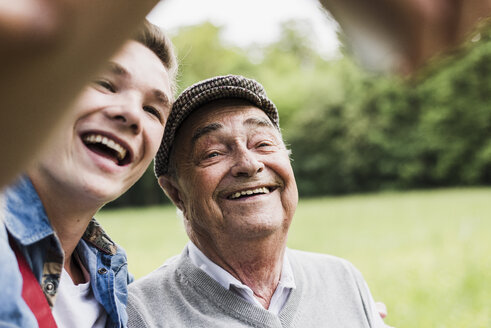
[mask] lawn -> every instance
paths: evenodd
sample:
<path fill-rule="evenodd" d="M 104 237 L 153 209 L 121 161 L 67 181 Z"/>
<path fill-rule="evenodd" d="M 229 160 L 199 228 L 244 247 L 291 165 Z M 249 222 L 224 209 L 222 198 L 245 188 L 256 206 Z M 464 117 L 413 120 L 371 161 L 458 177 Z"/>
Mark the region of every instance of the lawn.
<path fill-rule="evenodd" d="M 491 188 L 475 188 L 374 194 L 301 200 L 289 234 L 288 247 L 331 254 L 348 259 L 363 273 L 375 299 L 386 303 L 389 311 L 387 323 L 398 328 L 409 327 L 427 328 L 452 327 L 491 327 Z M 98 218 L 112 238 L 127 249 L 131 272 L 138 278 L 158 267 L 165 259 L 180 253 L 187 240 L 183 227 L 172 206 L 138 209 L 110 210 L 99 212 Z"/>

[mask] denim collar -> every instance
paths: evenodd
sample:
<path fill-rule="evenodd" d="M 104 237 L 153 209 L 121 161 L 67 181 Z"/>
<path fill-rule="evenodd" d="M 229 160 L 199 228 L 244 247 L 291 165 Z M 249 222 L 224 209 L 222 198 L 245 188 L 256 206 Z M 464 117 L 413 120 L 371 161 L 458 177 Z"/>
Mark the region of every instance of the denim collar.
<path fill-rule="evenodd" d="M 24 246 L 30 245 L 35 243 L 46 237 L 55 233 L 50 223 L 42 203 L 30 179 L 26 176 L 22 176 L 15 184 L 5 190 L 5 224 L 10 233 Z M 92 218 L 83 236 L 84 240 L 104 253 L 111 255 L 116 254 L 117 248 L 115 244 L 104 231 L 96 220 Z"/>
<path fill-rule="evenodd" d="M 5 190 L 5 214 L 4 221 L 7 228 L 12 235 L 23 245 L 30 245 L 50 235 L 55 233 L 49 221 L 43 205 L 30 179 L 26 176 L 21 176 L 16 183 Z"/>

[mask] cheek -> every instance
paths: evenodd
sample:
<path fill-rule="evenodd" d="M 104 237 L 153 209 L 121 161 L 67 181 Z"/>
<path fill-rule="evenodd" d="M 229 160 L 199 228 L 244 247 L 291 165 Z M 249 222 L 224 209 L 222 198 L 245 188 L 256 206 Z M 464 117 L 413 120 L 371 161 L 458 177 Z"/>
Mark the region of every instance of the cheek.
<path fill-rule="evenodd" d="M 270 161 L 268 162 L 268 166 L 270 166 L 274 171 L 283 181 L 287 186 L 290 184 L 295 184 L 295 180 L 293 170 L 288 157 L 284 156 L 277 156 Z"/>
<path fill-rule="evenodd" d="M 105 107 L 110 104 L 112 98 L 110 95 L 106 95 L 99 92 L 88 86 L 83 92 L 77 99 L 73 107 L 72 114 L 72 119 L 77 119 L 83 117 L 99 110 Z"/>
<path fill-rule="evenodd" d="M 291 185 L 286 188 L 282 196 L 282 204 L 286 211 L 291 212 L 295 212 L 297 204 L 298 204 L 298 194 L 297 190 L 296 185 Z"/>
<path fill-rule="evenodd" d="M 274 163 L 274 169 L 285 185 L 284 190 L 282 196 L 282 202 L 285 210 L 294 212 L 296 208 L 298 201 L 298 192 L 296 183 L 292 167 L 291 167 L 289 159 L 279 158 Z"/>
<path fill-rule="evenodd" d="M 296 207 L 298 203 L 298 191 L 295 178 L 292 170 L 290 170 L 289 179 L 287 187 L 287 196 L 289 200 L 289 202 L 293 208 L 292 210 L 295 211 Z"/>
<path fill-rule="evenodd" d="M 195 201 L 199 201 L 199 203 L 209 203 L 213 198 L 213 194 L 215 190 L 216 186 L 213 176 L 201 175 L 190 176 L 192 177 L 189 180 L 192 185 L 188 186 L 193 190 Z"/>
<path fill-rule="evenodd" d="M 216 189 L 217 183 L 213 175 L 202 174 L 196 175 L 189 174 L 186 189 L 190 191 L 185 197 L 187 198 L 186 202 L 189 206 L 188 207 L 191 215 L 195 217 L 212 217 L 216 215 L 216 211 L 219 210 L 218 205 L 214 197 L 214 193 Z"/>
<path fill-rule="evenodd" d="M 161 142 L 163 136 L 164 128 L 160 123 L 156 124 L 152 121 L 150 125 L 147 121 L 145 128 L 145 146 L 146 156 L 151 158 L 155 157 Z"/>
<path fill-rule="evenodd" d="M 185 202 L 185 208 L 184 215 L 189 221 L 189 222 L 193 232 L 199 235 L 212 237 L 214 231 L 216 231 L 221 222 L 220 218 L 221 216 L 218 205 L 209 198 L 203 196 L 204 190 L 200 192 L 198 188 L 196 188 L 197 193 L 189 195 Z"/>

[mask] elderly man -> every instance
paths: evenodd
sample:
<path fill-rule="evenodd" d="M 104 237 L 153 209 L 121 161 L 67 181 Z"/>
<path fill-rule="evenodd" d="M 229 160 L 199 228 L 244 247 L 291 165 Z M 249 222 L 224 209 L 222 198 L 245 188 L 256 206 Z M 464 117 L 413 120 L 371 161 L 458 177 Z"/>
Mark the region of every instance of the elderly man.
<path fill-rule="evenodd" d="M 239 76 L 224 76 L 206 80 L 189 88 L 177 99 L 167 122 L 163 140 L 156 158 L 155 167 L 161 187 L 183 214 L 186 230 L 190 240 L 183 253 L 144 278 L 129 286 L 129 327 L 380 327 L 384 326 L 361 274 L 347 261 L 331 256 L 286 249 L 288 231 L 298 200 L 296 183 L 290 163 L 289 152 L 281 137 L 277 111 L 259 83 Z"/>

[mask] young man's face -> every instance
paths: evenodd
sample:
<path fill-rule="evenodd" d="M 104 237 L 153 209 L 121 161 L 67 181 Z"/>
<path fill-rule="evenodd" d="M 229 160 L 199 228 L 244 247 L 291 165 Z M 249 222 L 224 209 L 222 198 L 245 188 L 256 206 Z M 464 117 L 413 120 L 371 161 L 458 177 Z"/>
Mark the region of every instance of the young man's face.
<path fill-rule="evenodd" d="M 120 53 L 111 60 L 105 72 L 87 87 L 76 103 L 71 118 L 71 124 L 58 137 L 36 167 L 29 172 L 30 177 L 44 188 L 49 185 L 70 193 L 77 197 L 88 197 L 103 203 L 117 198 L 140 178 L 157 152 L 163 134 L 165 122 L 170 110 L 172 94 L 167 70 L 156 55 L 146 47 L 134 41 L 129 41 Z"/>

